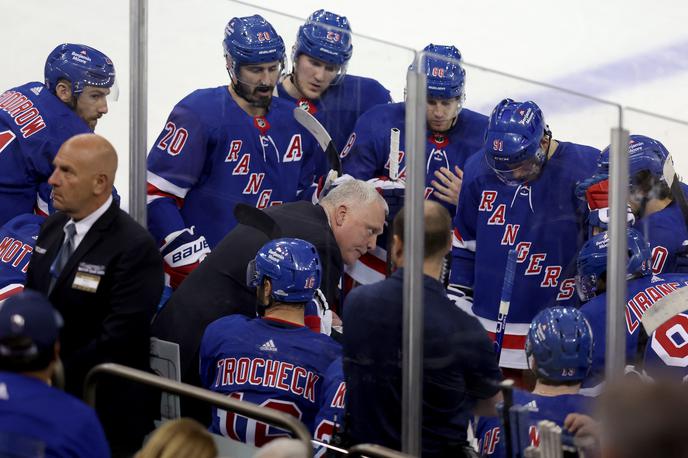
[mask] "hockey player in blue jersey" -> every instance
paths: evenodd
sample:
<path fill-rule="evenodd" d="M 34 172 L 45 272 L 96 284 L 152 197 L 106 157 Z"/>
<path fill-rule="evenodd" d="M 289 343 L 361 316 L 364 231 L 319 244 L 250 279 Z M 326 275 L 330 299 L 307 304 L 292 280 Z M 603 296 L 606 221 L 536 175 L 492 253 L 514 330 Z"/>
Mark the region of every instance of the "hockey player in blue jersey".
<path fill-rule="evenodd" d="M 302 239 L 275 239 L 264 245 L 250 264 L 247 273 L 247 282 L 257 289 L 258 304 L 264 311 L 264 316 L 252 319 L 242 315 L 232 315 L 221 318 L 208 326 L 202 340 L 200 354 L 200 374 L 204 388 L 288 413 L 302 421 L 313 434 L 315 417 L 321 405 L 323 379 L 328 368 L 335 359 L 341 355 L 341 347 L 328 336 L 313 332 L 304 326 L 304 304 L 312 299 L 321 279 L 320 259 L 314 246 Z M 286 432 L 222 410 L 214 409 L 211 431 L 260 447 L 276 437 L 285 436 Z"/>
<path fill-rule="evenodd" d="M 537 423 L 542 420 L 549 420 L 562 427 L 567 416 L 572 413 L 588 414 L 591 410 L 590 399 L 579 393 L 581 383 L 588 373 L 592 362 L 593 336 L 590 325 L 580 311 L 572 307 L 553 307 L 541 311 L 534 319 L 529 328 L 526 345 L 526 353 L 530 369 L 536 376 L 535 388 L 530 392 L 515 389 L 513 395 L 513 404 L 528 408 L 527 438 L 522 438 L 525 445 L 539 446 L 539 436 Z M 477 423 L 476 433 L 479 443 L 479 453 L 485 457 L 507 457 L 500 419 L 496 417 L 481 417 Z M 520 453 L 521 457 L 524 450 L 519 448 L 513 452 Z"/>
<path fill-rule="evenodd" d="M 284 65 L 285 48 L 282 39 L 268 22 L 258 15 L 247 17 L 235 17 L 226 25 L 223 43 L 230 84 L 214 88 L 197 90 L 186 97 L 175 106 L 148 157 L 148 227 L 159 243 L 165 260 L 167 277 L 172 287 L 176 287 L 236 224 L 233 214 L 233 207 L 240 202 L 261 208 L 299 199 L 302 190 L 309 189 L 313 181 L 313 166 L 314 138 L 293 119 L 293 104 L 272 95 Z"/>
<path fill-rule="evenodd" d="M 319 120 L 328 132 L 339 150 L 343 148 L 353 130 L 357 119 L 374 105 L 391 103 L 390 92 L 374 79 L 347 74 L 347 67 L 353 51 L 351 29 L 348 18 L 321 9 L 314 12 L 299 29 L 292 50 L 292 70 L 277 86 L 278 95 L 307 110 Z M 319 177 L 328 172 L 329 166 L 324 160 L 324 156 L 319 156 L 318 167 Z"/>
<path fill-rule="evenodd" d="M 648 338 L 642 364 L 642 370 L 644 375 L 654 380 L 666 379 L 681 382 L 688 382 L 688 355 L 685 344 L 688 340 L 688 303 L 687 298 L 688 290 L 683 289 L 673 293 L 669 297 L 678 295 L 676 300 L 680 302 L 674 305 L 681 311 L 672 316 L 654 330 Z"/>
<path fill-rule="evenodd" d="M 424 48 L 424 66 L 427 78 L 427 121 L 426 164 L 426 197 L 445 204 L 451 215 L 455 215 L 462 175 L 461 170 L 468 157 L 482 148 L 488 117 L 462 107 L 465 97 L 465 71 L 461 65 L 461 55 L 457 47 L 430 44 Z M 400 130 L 399 146 L 398 177 L 402 183 L 405 179 L 405 118 L 406 102 L 375 107 L 360 118 L 350 139 L 342 152 L 344 172 L 358 179 L 390 178 L 390 161 L 390 130 L 396 128 Z"/>
<path fill-rule="evenodd" d="M 456 211 L 464 164 L 467 158 L 482 147 L 488 117 L 463 107 L 465 96 L 465 71 L 460 64 L 461 55 L 457 47 L 430 44 L 424 48 L 424 64 L 427 80 L 427 126 L 425 197 L 440 202 L 454 215 Z M 406 102 L 375 107 L 361 116 L 346 146 L 342 152 L 344 173 L 363 180 L 375 179 L 376 186 L 382 189 L 390 205 L 390 222 L 403 203 L 403 191 L 405 179 L 405 118 Z M 383 235 L 379 240 L 377 249 L 363 257 L 355 267 L 347 272 L 358 282 L 366 284 L 381 280 L 385 277 L 387 236 Z M 394 127 L 399 130 L 398 173 L 390 172 L 390 157 L 391 131 Z"/>
<path fill-rule="evenodd" d="M 26 280 L 26 272 L 41 225 L 45 218 L 41 216 L 29 213 L 17 216 L 0 228 L 0 301 L 22 291 Z"/>
<path fill-rule="evenodd" d="M 649 245 L 638 231 L 629 227 L 627 232 L 628 257 L 627 262 L 627 298 L 625 310 L 626 348 L 626 364 L 639 367 L 641 363 L 647 336 L 641 323 L 644 314 L 660 299 L 678 289 L 688 285 L 688 274 L 667 274 L 653 275 L 651 268 L 651 254 Z M 595 340 L 591 373 L 583 385 L 586 395 L 599 395 L 604 375 L 606 331 L 606 293 L 607 251 L 609 243 L 608 232 L 603 232 L 589 239 L 581 249 L 577 263 L 576 287 L 581 300 L 587 302 L 581 307 L 581 311 L 591 324 Z"/>
<path fill-rule="evenodd" d="M 0 227 L 17 215 L 34 212 L 38 204 L 38 187 L 47 181 L 53 170 L 52 162 L 62 142 L 75 135 L 93 131 L 100 117 L 108 112 L 107 97 L 115 82 L 115 71 L 112 61 L 102 52 L 84 45 L 67 43 L 58 46 L 50 53 L 46 61 L 44 73 L 44 83 L 32 82 L 10 89 L 0 95 L 0 170 Z M 45 195 L 41 206 L 47 207 Z"/>
<path fill-rule="evenodd" d="M 491 115 L 482 153 L 471 156 L 466 162 L 455 222 L 450 279 L 450 293 L 454 296 L 471 295 L 473 299 L 456 300 L 462 307 L 477 316 L 490 335 L 495 336 L 500 298 L 508 252 L 514 249 L 518 254 L 510 309 L 503 344 L 500 365 L 507 368 L 527 369 L 524 347 L 529 324 L 541 309 L 557 305 L 575 305 L 575 258 L 586 234 L 586 207 L 574 194 L 576 183 L 593 174 L 599 151 L 591 147 L 555 140 L 539 107 L 533 101 L 521 102 L 505 99 L 498 104 Z"/>
<path fill-rule="evenodd" d="M 652 269 L 654 274 L 688 271 L 688 229 L 686 219 L 665 178 L 663 168 L 670 152 L 657 140 L 641 135 L 630 135 L 628 147 L 629 173 L 629 205 L 635 216 L 633 227 L 642 233 L 644 237 L 650 244 L 653 262 Z M 598 168 L 594 176 L 582 182 L 578 191 L 579 195 L 584 194 L 589 203 L 599 199 L 605 201 L 608 190 L 609 156 L 610 146 L 602 151 L 598 163 Z M 686 193 L 686 185 L 681 183 L 682 191 Z"/>
<path fill-rule="evenodd" d="M 344 422 L 346 386 L 344 377 L 342 360 L 341 357 L 335 360 L 326 371 L 323 382 L 322 390 L 323 394 L 321 398 L 322 402 L 314 423 L 314 431 L 313 435 L 314 439 L 326 443 L 331 443 L 333 437 L 335 433 L 344 431 Z M 315 454 L 316 458 L 325 454 L 325 448 L 321 447 Z"/>

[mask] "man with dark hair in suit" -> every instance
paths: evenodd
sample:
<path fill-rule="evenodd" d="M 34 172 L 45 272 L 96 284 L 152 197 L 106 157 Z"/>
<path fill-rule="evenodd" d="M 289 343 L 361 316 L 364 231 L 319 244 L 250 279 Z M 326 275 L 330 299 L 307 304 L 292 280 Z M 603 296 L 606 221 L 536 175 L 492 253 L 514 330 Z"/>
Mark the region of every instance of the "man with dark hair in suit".
<path fill-rule="evenodd" d="M 85 376 L 95 365 L 105 362 L 113 362 L 149 371 L 149 349 L 150 323 L 161 295 L 163 284 L 162 260 L 158 249 L 150 234 L 113 202 L 112 191 L 117 165 L 117 155 L 111 144 L 103 137 L 93 134 L 83 134 L 71 138 L 63 144 L 54 160 L 55 170 L 48 181 L 53 188 L 53 203 L 58 212 L 48 217 L 41 229 L 28 271 L 26 287 L 45 293 L 65 319 L 61 337 L 61 355 L 65 368 L 66 391 L 81 396 Z M 137 405 L 137 394 L 145 395 L 140 390 L 128 388 L 125 382 L 102 383 L 97 408 L 114 452 L 138 450 L 146 429 L 152 425 L 142 414 L 132 415 L 127 406 Z"/>
<path fill-rule="evenodd" d="M 492 343 L 478 321 L 454 305 L 447 297 L 443 284 L 439 281 L 444 259 L 451 246 L 451 219 L 447 210 L 436 201 L 424 201 L 425 238 L 424 242 L 423 283 L 424 334 L 423 341 L 423 419 L 422 446 L 423 456 L 465 456 L 467 444 L 466 437 L 467 424 L 472 414 L 496 413 L 495 405 L 499 397 L 497 382 L 501 377 Z M 398 450 L 401 446 L 402 352 L 404 224 L 404 208 L 395 217 L 393 224 L 392 261 L 399 268 L 389 278 L 380 282 L 354 288 L 346 298 L 344 312 L 344 371 L 347 389 L 346 404 L 346 432 L 352 443 L 375 443 Z"/>

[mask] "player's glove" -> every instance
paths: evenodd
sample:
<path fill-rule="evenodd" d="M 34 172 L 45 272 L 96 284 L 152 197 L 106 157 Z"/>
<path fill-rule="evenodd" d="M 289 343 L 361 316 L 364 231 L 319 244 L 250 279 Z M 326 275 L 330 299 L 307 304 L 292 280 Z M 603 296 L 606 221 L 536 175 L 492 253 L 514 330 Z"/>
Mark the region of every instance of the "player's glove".
<path fill-rule="evenodd" d="M 194 226 L 171 233 L 165 238 L 161 250 L 164 261 L 165 283 L 173 289 L 177 288 L 211 251 L 204 236 L 200 235 L 194 234 Z"/>
<path fill-rule="evenodd" d="M 585 197 L 590 213 L 588 219 L 588 223 L 591 228 L 600 228 L 607 231 L 609 219 L 609 204 L 608 200 L 609 192 L 609 182 L 608 177 L 602 180 L 589 183 L 585 191 Z M 627 204 L 627 223 L 632 226 L 635 222 L 635 218 L 631 208 Z M 582 181 L 579 185 L 582 185 Z"/>
<path fill-rule="evenodd" d="M 331 335 L 332 325 L 332 312 L 328 302 L 322 291 L 318 288 L 315 292 L 313 299 L 306 305 L 304 316 L 304 320 L 307 327 L 313 331 L 328 335 Z"/>
<path fill-rule="evenodd" d="M 391 180 L 387 177 L 381 177 L 368 180 L 369 183 L 372 183 L 385 200 L 389 208 L 388 221 L 392 221 L 404 204 L 405 182 L 402 180 Z"/>
<path fill-rule="evenodd" d="M 590 187 L 601 182 L 607 182 L 607 190 L 608 188 L 608 181 L 609 177 L 608 174 L 602 173 L 597 173 L 592 176 L 586 179 L 582 180 L 576 184 L 575 192 L 575 196 L 580 200 L 587 200 L 587 192 Z"/>

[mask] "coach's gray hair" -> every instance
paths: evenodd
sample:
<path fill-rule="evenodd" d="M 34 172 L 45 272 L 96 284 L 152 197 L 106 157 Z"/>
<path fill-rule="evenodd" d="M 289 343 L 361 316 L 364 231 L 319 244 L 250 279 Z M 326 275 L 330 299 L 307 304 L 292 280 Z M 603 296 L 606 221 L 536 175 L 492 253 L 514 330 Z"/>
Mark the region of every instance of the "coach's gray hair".
<path fill-rule="evenodd" d="M 373 184 L 361 180 L 353 179 L 344 182 L 336 186 L 325 196 L 320 200 L 319 204 L 335 208 L 341 205 L 366 205 L 375 202 L 379 203 L 383 206 L 386 216 L 389 212 L 388 205 Z"/>

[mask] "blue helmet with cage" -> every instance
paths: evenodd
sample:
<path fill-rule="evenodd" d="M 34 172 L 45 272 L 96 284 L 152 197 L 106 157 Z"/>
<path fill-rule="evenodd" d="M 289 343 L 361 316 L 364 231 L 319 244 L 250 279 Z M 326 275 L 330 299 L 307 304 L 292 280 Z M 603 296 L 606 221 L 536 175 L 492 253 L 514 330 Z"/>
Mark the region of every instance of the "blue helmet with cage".
<path fill-rule="evenodd" d="M 461 64 L 462 57 L 460 51 L 454 46 L 429 44 L 423 50 L 424 54 L 423 56 L 426 76 L 427 98 L 444 99 L 459 98 L 461 105 L 465 98 L 465 70 Z M 414 63 L 409 68 L 414 70 Z"/>
<path fill-rule="evenodd" d="M 484 145 L 484 152 L 487 163 L 504 183 L 515 186 L 537 178 L 547 158 L 547 153 L 541 146 L 541 141 L 545 135 L 551 135 L 542 112 L 536 103 L 531 101 L 521 102 L 516 102 L 511 99 L 504 99 L 495 108 L 490 117 Z"/>
<path fill-rule="evenodd" d="M 536 315 L 530 325 L 526 343 L 526 351 L 529 366 L 539 378 L 557 382 L 580 381 L 586 377 L 592 364 L 593 337 L 590 324 L 578 309 L 571 307 L 551 307 L 543 310 Z"/>
<path fill-rule="evenodd" d="M 86 45 L 66 43 L 58 46 L 51 52 L 46 60 L 44 71 L 45 84 L 50 92 L 55 93 L 56 87 L 60 80 L 65 80 L 71 83 L 71 90 L 74 95 L 80 94 L 86 86 L 105 88 L 111 88 L 115 82 L 115 69 L 112 60 L 101 52 Z"/>
<path fill-rule="evenodd" d="M 272 299 L 281 302 L 307 302 L 313 298 L 316 289 L 320 287 L 321 275 L 321 265 L 318 253 L 312 243 L 296 238 L 282 238 L 267 242 L 257 253 L 254 260 L 250 262 L 247 271 L 247 286 L 255 287 L 259 286 L 264 278 L 268 277 L 271 281 L 272 287 Z"/>
<path fill-rule="evenodd" d="M 576 288 L 581 301 L 588 301 L 598 294 L 598 282 L 607 271 L 607 251 L 609 244 L 609 235 L 606 231 L 592 237 L 584 244 L 579 253 L 577 260 Z M 652 256 L 649 243 L 644 239 L 641 233 L 632 228 L 627 228 L 627 279 L 643 276 L 652 275 Z"/>
<path fill-rule="evenodd" d="M 230 74 L 235 78 L 240 66 L 248 64 L 258 64 L 278 61 L 284 69 L 285 53 L 285 47 L 283 41 L 271 24 L 258 14 L 253 16 L 232 18 L 225 27 L 223 45 L 225 56 L 231 58 Z"/>
<path fill-rule="evenodd" d="M 304 25 L 299 27 L 294 47 L 293 60 L 295 61 L 301 53 L 328 63 L 340 67 L 339 74 L 331 84 L 335 84 L 345 74 L 346 66 L 352 55 L 351 28 L 347 18 L 325 10 L 321 9 L 311 14 Z"/>

